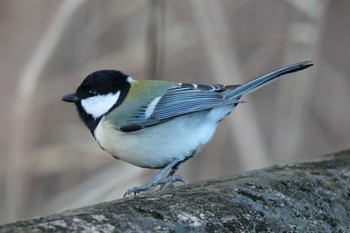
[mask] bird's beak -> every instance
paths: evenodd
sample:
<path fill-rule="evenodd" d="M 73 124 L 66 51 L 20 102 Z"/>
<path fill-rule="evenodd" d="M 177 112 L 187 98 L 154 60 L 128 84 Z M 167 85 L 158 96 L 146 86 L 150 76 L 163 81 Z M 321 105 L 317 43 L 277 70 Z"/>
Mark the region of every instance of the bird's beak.
<path fill-rule="evenodd" d="M 66 95 L 61 98 L 62 101 L 76 103 L 80 100 L 77 96 L 76 93 L 74 93 Z"/>

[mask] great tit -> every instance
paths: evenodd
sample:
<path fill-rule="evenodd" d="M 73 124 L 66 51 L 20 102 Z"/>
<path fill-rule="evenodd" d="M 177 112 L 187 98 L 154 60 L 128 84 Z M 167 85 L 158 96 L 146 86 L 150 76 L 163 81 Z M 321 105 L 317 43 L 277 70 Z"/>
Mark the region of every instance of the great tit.
<path fill-rule="evenodd" d="M 309 61 L 305 61 L 281 68 L 256 78 L 242 85 L 214 85 L 179 83 L 157 80 L 149 80 L 137 81 L 120 71 L 114 70 L 102 70 L 94 72 L 87 76 L 78 88 L 76 92 L 62 97 L 63 101 L 75 103 L 81 119 L 89 129 L 101 148 L 116 158 L 142 168 L 163 169 L 144 185 L 131 188 L 125 193 L 124 197 L 142 192 L 156 186 L 160 189 L 171 186 L 177 181 L 186 183 L 185 179 L 175 173 L 183 162 L 197 154 L 201 147 L 209 141 L 215 132 L 218 123 L 229 114 L 241 101 L 241 97 L 258 89 L 268 84 L 282 75 L 302 70 L 314 65 Z"/>

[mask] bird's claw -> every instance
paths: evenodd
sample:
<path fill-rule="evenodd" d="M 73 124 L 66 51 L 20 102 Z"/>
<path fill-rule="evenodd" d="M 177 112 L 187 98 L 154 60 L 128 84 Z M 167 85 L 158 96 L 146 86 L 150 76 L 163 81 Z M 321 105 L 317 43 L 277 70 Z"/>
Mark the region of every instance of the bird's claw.
<path fill-rule="evenodd" d="M 126 198 L 124 197 L 134 196 L 141 192 L 145 191 L 149 189 L 149 187 L 140 186 L 136 186 L 132 188 L 128 190 L 126 190 L 128 191 L 124 193 L 123 197 Z"/>
<path fill-rule="evenodd" d="M 174 176 L 169 176 L 155 183 L 145 185 L 141 186 L 136 186 L 126 191 L 123 196 L 124 198 L 130 196 L 136 195 L 141 192 L 147 191 L 148 190 L 152 187 L 157 186 L 159 185 L 160 187 L 156 190 L 159 191 L 160 191 L 166 188 L 171 188 L 175 187 L 174 183 L 176 182 L 180 182 L 186 184 L 187 184 L 187 182 L 184 177 L 177 175 L 172 175 Z"/>
<path fill-rule="evenodd" d="M 184 177 L 177 175 L 171 175 L 173 176 L 169 176 L 163 179 L 158 182 L 159 185 L 170 183 L 180 182 L 186 184 L 187 184 L 187 182 Z"/>
<path fill-rule="evenodd" d="M 159 184 L 160 186 L 158 190 L 159 191 L 167 188 L 171 188 L 175 187 L 174 183 L 176 182 L 180 182 L 184 184 L 187 184 L 187 182 L 185 178 L 181 176 L 177 175 L 171 175 L 173 176 L 169 176 L 163 179 L 158 182 L 158 186 Z"/>

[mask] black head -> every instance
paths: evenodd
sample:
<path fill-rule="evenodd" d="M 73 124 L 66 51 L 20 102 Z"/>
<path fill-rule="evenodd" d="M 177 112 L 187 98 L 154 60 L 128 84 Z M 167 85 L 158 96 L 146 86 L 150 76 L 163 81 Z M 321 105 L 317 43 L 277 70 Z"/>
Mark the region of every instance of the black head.
<path fill-rule="evenodd" d="M 94 72 L 87 76 L 78 88 L 76 92 L 62 97 L 63 101 L 75 103 L 78 111 L 81 118 L 92 133 L 96 127 L 100 119 L 106 114 L 121 104 L 127 95 L 130 88 L 132 79 L 128 76 L 119 71 L 113 70 L 103 70 Z"/>

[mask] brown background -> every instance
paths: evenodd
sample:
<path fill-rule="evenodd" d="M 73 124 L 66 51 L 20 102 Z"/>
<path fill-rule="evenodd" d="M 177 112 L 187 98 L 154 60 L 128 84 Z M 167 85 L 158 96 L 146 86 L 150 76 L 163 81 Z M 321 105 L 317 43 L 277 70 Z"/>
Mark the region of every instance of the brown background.
<path fill-rule="evenodd" d="M 200 155 L 186 163 L 179 172 L 192 182 L 263 167 L 270 165 L 310 159 L 320 155 L 345 149 L 350 146 L 350 92 L 350 73 L 349 18 L 350 2 L 346 0 L 331 1 L 303 0 L 228 0 L 224 1 L 198 0 L 134 0 L 58 0 L 54 1 L 40 0 L 2 0 L 0 4 L 0 110 L 0 223 L 6 222 L 117 198 L 129 187 L 143 183 L 153 175 L 153 171 L 136 168 L 121 161 L 117 161 L 100 149 L 79 119 L 73 106 L 61 102 L 60 97 L 75 90 L 86 75 L 97 69 L 120 69 L 137 79 L 159 78 L 171 81 L 205 83 L 242 83 L 256 76 L 288 64 L 304 60 L 311 60 L 315 63 L 314 67 L 274 83 L 245 98 L 248 103 L 240 105 L 235 112 L 221 123 L 213 139 L 202 151 Z"/>

